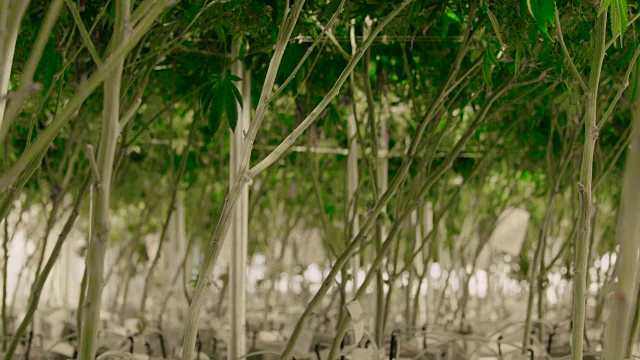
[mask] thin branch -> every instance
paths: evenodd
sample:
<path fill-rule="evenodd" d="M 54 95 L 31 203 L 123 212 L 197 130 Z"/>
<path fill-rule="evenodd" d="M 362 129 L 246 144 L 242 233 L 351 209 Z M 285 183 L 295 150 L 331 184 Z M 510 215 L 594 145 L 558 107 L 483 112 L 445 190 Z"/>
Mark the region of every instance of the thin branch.
<path fill-rule="evenodd" d="M 587 86 L 585 80 L 576 67 L 576 66 L 571 57 L 564 41 L 559 15 L 559 10 L 556 9 L 554 16 L 555 16 L 555 21 L 557 28 L 557 36 L 564 54 L 569 65 L 571 71 L 578 82 L 583 91 L 587 92 Z"/>
<path fill-rule="evenodd" d="M 345 59 L 345 60 L 350 61 L 351 57 L 344 49 L 340 44 L 331 30 L 327 31 L 327 36 L 334 45 L 338 51 Z M 314 16 L 313 18 L 317 26 L 319 26 L 322 30 L 324 33 L 328 28 L 329 30 L 329 25 L 325 26 L 317 20 L 318 19 Z"/>
<path fill-rule="evenodd" d="M 142 102 L 140 97 L 139 97 L 134 100 L 134 102 L 124 115 L 121 117 L 120 122 L 120 129 L 123 129 L 133 117 L 134 117 Z"/>
<path fill-rule="evenodd" d="M 96 183 L 100 183 L 100 172 L 95 158 L 94 149 L 92 145 L 88 144 L 86 144 L 86 148 L 87 156 L 89 160 L 91 169 Z"/>
<path fill-rule="evenodd" d="M 597 125 L 598 130 L 602 128 L 602 127 L 612 114 L 614 109 L 622 95 L 629 85 L 630 76 L 636 64 L 636 60 L 640 54 L 640 44 L 636 49 L 627 69 L 622 84 L 611 103 L 609 105 L 605 113 L 600 121 Z"/>
<path fill-rule="evenodd" d="M 95 47 L 95 45 L 91 39 L 90 35 L 83 22 L 77 7 L 75 3 L 70 0 L 65 0 L 66 5 L 69 9 L 79 31 L 84 44 L 96 65 L 98 66 L 102 65 L 102 60 Z"/>

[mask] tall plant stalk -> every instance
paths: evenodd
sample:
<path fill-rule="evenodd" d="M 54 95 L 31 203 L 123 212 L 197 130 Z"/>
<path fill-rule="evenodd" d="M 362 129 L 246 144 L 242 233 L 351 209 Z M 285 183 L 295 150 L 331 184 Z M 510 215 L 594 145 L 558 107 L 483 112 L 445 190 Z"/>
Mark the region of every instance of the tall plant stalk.
<path fill-rule="evenodd" d="M 249 194 L 249 187 L 244 187 L 237 202 L 231 226 L 230 238 L 232 242 L 231 251 L 231 260 L 229 276 L 230 292 L 230 307 L 231 341 L 229 348 L 229 359 L 235 359 L 244 355 L 246 350 L 246 272 L 248 252 Z M 233 185 L 237 173 L 240 169 L 240 163 L 245 132 L 249 129 L 251 110 L 251 80 L 250 71 L 244 68 L 243 60 L 239 58 L 241 43 L 236 40 L 232 47 L 232 58 L 237 59 L 232 67 L 232 73 L 241 78 L 240 91 L 243 104 L 237 104 L 239 119 L 235 129 L 230 135 L 230 174 L 229 182 Z"/>
<path fill-rule="evenodd" d="M 354 101 L 353 113 L 349 115 L 347 120 L 348 144 L 347 171 L 347 195 L 348 223 L 350 223 L 350 230 L 345 240 L 348 244 L 358 232 L 360 225 L 357 196 L 359 188 L 358 153 L 360 145 L 357 138 L 358 128 L 356 121 L 355 103 L 355 99 L 351 99 Z M 359 254 L 355 254 L 351 260 L 352 287 L 349 291 L 352 296 L 357 291 L 359 279 L 360 259 Z M 355 19 L 351 19 L 350 32 L 349 30 L 352 54 L 353 57 L 357 51 L 357 43 L 355 37 Z M 350 73 L 350 81 L 353 87 L 355 84 L 355 72 Z"/>
<path fill-rule="evenodd" d="M 369 72 L 371 61 L 371 51 L 370 49 L 365 52 L 364 57 L 362 61 L 363 67 L 361 72 L 364 92 L 367 102 L 367 122 L 371 139 L 371 150 L 374 159 L 372 169 L 375 173 L 371 174 L 374 186 L 373 193 L 373 201 L 377 203 L 379 195 L 387 191 L 389 172 L 388 146 L 386 120 L 384 116 L 384 110 L 388 110 L 388 103 L 383 93 L 382 97 L 383 105 L 381 115 L 376 118 L 374 94 L 369 77 Z M 375 295 L 374 338 L 377 344 L 382 344 L 384 340 L 384 317 L 385 311 L 384 280 L 382 274 L 382 270 L 378 269 L 376 276 Z M 386 229 L 384 225 L 384 217 L 386 213 L 386 208 L 383 208 L 375 227 L 374 250 L 374 256 L 380 249 L 382 245 L 382 241 L 385 237 Z M 362 31 L 364 37 L 368 36 L 371 29 L 371 21 L 367 16 Z"/>
<path fill-rule="evenodd" d="M 387 191 L 388 185 L 388 168 L 389 164 L 388 155 L 387 123 L 385 115 L 391 113 L 386 94 L 382 94 L 383 111 L 379 118 L 379 123 L 376 132 L 375 115 L 373 105 L 373 92 L 368 77 L 368 61 L 365 61 L 365 75 L 367 98 L 372 107 L 369 111 L 369 117 L 372 140 L 372 149 L 376 155 L 376 164 L 375 168 L 377 179 L 377 192 L 374 200 L 378 202 L 378 195 Z M 375 333 L 375 340 L 379 347 L 384 342 L 384 309 L 385 305 L 384 288 L 384 282 L 382 269 L 377 270 L 375 290 L 376 296 Z M 376 253 L 379 252 L 382 246 L 382 241 L 386 236 L 386 228 L 384 224 L 384 218 L 386 214 L 386 208 L 382 208 L 381 215 L 376 224 L 375 237 L 375 245 Z M 373 146 L 374 142 L 376 145 L 375 150 Z"/>
<path fill-rule="evenodd" d="M 120 132 L 120 106 L 121 86 L 124 64 L 124 54 L 121 55 L 104 83 L 104 94 L 102 124 L 99 147 L 97 157 L 96 181 L 94 185 L 95 203 L 92 210 L 91 219 L 93 225 L 86 256 L 87 286 L 81 329 L 80 346 L 78 355 L 80 360 L 92 360 L 96 357 L 97 339 L 100 323 L 100 314 L 104 281 L 104 259 L 110 235 L 110 225 L 109 212 L 111 185 L 117 139 Z M 125 43 L 129 36 L 131 4 L 130 0 L 115 1 L 116 13 L 115 26 L 110 46 L 115 49 L 118 44 Z"/>
<path fill-rule="evenodd" d="M 640 180 L 640 61 L 637 61 L 635 71 L 635 83 L 632 87 L 635 91 L 632 108 L 632 116 L 631 123 L 632 129 L 630 146 L 627 150 L 627 156 L 622 186 L 620 209 L 616 238 L 619 244 L 617 281 L 614 285 L 613 293 L 607 304 L 610 314 L 606 323 L 604 341 L 604 354 L 606 359 L 616 360 L 631 357 L 633 348 L 638 332 L 637 297 L 639 289 L 640 269 L 640 218 L 640 192 L 637 187 Z"/>
<path fill-rule="evenodd" d="M 584 328 L 586 313 L 586 283 L 589 243 L 591 231 L 591 220 L 593 211 L 592 196 L 592 184 L 593 162 L 595 143 L 598 137 L 597 118 L 597 104 L 599 83 L 606 47 L 607 9 L 598 16 L 595 30 L 590 73 L 585 98 L 584 141 L 580 171 L 579 190 L 580 199 L 579 230 L 575 245 L 575 264 L 572 318 L 573 322 L 571 348 L 572 360 L 583 360 L 583 350 Z"/>

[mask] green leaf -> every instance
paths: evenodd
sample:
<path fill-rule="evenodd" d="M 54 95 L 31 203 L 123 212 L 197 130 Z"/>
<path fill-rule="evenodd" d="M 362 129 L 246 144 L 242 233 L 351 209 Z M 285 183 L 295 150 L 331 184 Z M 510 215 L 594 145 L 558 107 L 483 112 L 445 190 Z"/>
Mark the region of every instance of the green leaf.
<path fill-rule="evenodd" d="M 519 45 L 516 47 L 516 51 L 514 63 L 514 72 L 517 74 L 520 70 L 520 69 L 522 62 L 522 56 L 523 50 L 521 45 Z"/>
<path fill-rule="evenodd" d="M 604 10 L 609 9 L 607 8 L 611 5 L 611 1 L 613 0 L 602 0 L 600 6 L 600 7 L 598 11 L 598 15 L 601 15 Z"/>
<path fill-rule="evenodd" d="M 333 205 L 327 205 L 325 208 L 325 213 L 329 215 L 329 219 L 333 219 L 335 215 L 336 209 L 337 208 Z"/>
<path fill-rule="evenodd" d="M 447 9 L 446 14 L 448 17 L 456 22 L 460 23 L 461 22 L 459 17 L 452 11 Z"/>
<path fill-rule="evenodd" d="M 247 39 L 243 33 L 240 33 L 234 37 L 234 40 L 238 42 L 239 44 L 239 52 L 238 54 L 239 60 L 243 60 L 246 53 L 246 52 L 248 45 Z"/>
<path fill-rule="evenodd" d="M 208 107 L 208 125 L 210 133 L 209 135 L 212 136 L 216 133 L 220 126 L 223 110 L 223 104 L 220 100 L 220 96 L 214 95 Z"/>
<path fill-rule="evenodd" d="M 232 81 L 237 81 L 241 79 L 239 77 L 228 74 L 221 82 L 219 86 L 219 90 L 223 103 L 225 109 L 225 113 L 229 122 L 230 127 L 234 132 L 236 127 L 238 118 L 238 113 L 237 104 L 242 104 L 242 99 L 240 94 L 238 90 Z"/>
<path fill-rule="evenodd" d="M 231 84 L 230 88 L 233 95 L 237 101 L 240 105 L 242 108 L 242 97 L 237 87 L 232 84 Z"/>
<path fill-rule="evenodd" d="M 494 53 L 491 49 L 491 45 L 488 45 L 486 51 L 488 54 L 490 62 L 494 64 L 495 66 L 500 67 L 499 61 Z"/>
<path fill-rule="evenodd" d="M 494 13 L 487 7 L 486 6 L 486 10 L 490 20 L 497 38 L 500 43 L 500 45 L 504 48 L 505 45 L 500 32 L 500 28 L 499 23 Z"/>
<path fill-rule="evenodd" d="M 626 0 L 610 0 L 610 5 L 611 9 L 610 16 L 612 26 L 611 27 L 612 35 L 617 38 L 616 42 L 616 46 L 623 46 L 623 34 L 628 24 L 628 12 Z"/>
<path fill-rule="evenodd" d="M 224 100 L 225 111 L 230 127 L 234 133 L 237 125 L 238 115 L 238 111 L 235 98 L 232 91 L 225 91 L 222 97 Z M 235 85 L 231 84 L 231 88 L 235 89 Z"/>
<path fill-rule="evenodd" d="M 552 25 L 554 25 L 554 20 L 556 8 L 555 7 L 555 0 L 527 0 L 527 4 L 529 12 L 535 19 L 539 29 L 540 29 L 547 39 L 551 40 L 550 35 L 549 37 L 547 21 Z"/>
<path fill-rule="evenodd" d="M 219 41 L 224 42 L 226 37 L 226 35 L 223 26 L 219 24 L 218 24 L 214 26 L 214 30 Z"/>
<path fill-rule="evenodd" d="M 241 79 L 236 76 L 228 74 L 222 77 L 218 74 L 212 74 L 211 76 L 214 81 L 214 85 L 210 92 L 204 92 L 201 98 L 204 105 L 204 112 L 208 113 L 208 121 L 209 135 L 213 136 L 219 128 L 224 116 L 225 116 L 231 129 L 235 131 L 238 119 L 238 112 L 237 105 L 242 106 L 242 99 L 239 91 L 233 82 Z"/>

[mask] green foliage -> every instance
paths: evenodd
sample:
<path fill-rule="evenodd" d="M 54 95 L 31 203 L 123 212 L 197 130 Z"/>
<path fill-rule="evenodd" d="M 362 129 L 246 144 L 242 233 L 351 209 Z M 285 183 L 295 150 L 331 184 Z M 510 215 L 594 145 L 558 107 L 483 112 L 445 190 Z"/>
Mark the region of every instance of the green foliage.
<path fill-rule="evenodd" d="M 547 22 L 553 26 L 554 24 L 554 18 L 556 9 L 555 4 L 555 0 L 526 0 L 527 6 L 529 13 L 533 16 L 540 31 L 544 34 L 547 39 L 551 40 L 548 31 L 548 26 Z"/>
<path fill-rule="evenodd" d="M 202 104 L 203 110 L 207 115 L 208 121 L 208 137 L 210 138 L 217 132 L 220 127 L 222 120 L 226 119 L 231 130 L 235 131 L 238 119 L 238 115 L 237 104 L 242 105 L 242 99 L 238 89 L 233 82 L 241 80 L 239 77 L 229 74 L 222 76 L 215 74 L 213 76 L 213 84 L 212 88 L 203 92 Z"/>
<path fill-rule="evenodd" d="M 492 64 L 498 67 L 500 66 L 497 58 L 493 52 L 490 44 L 485 50 L 483 57 L 483 74 L 486 82 L 490 90 L 493 86 L 492 77 Z"/>
<path fill-rule="evenodd" d="M 612 36 L 617 37 L 616 45 L 622 47 L 623 45 L 623 35 L 626 28 L 628 24 L 628 11 L 627 4 L 626 0 L 605 0 L 602 4 L 599 12 L 601 12 L 608 7 L 610 8 L 610 14 Z"/>
<path fill-rule="evenodd" d="M 483 7 L 487 13 L 491 23 L 496 36 L 502 48 L 504 45 L 505 44 L 501 35 L 500 29 L 500 25 L 498 20 L 494 13 L 492 12 L 487 5 L 483 3 Z"/>

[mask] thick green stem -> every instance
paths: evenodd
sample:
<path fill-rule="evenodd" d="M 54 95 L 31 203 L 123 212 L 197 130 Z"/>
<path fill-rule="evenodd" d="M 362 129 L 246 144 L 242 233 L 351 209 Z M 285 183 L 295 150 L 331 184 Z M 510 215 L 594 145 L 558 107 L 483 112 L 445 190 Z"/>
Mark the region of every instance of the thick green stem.
<path fill-rule="evenodd" d="M 111 185 L 117 139 L 120 132 L 120 106 L 121 86 L 124 63 L 124 53 L 104 83 L 104 93 L 102 126 L 98 153 L 95 192 L 95 203 L 92 210 L 91 219 L 93 226 L 87 252 L 86 262 L 87 276 L 87 291 L 84 305 L 79 354 L 79 360 L 92 360 L 96 357 L 97 343 L 97 337 L 100 325 L 100 314 L 103 288 L 104 284 L 104 260 L 110 236 L 110 225 L 109 212 Z M 130 0 L 116 1 L 116 22 L 112 40 L 113 46 L 125 42 L 128 38 L 128 31 L 131 6 Z"/>
<path fill-rule="evenodd" d="M 16 349 L 33 318 L 38 306 L 42 290 L 51 271 L 57 260 L 61 250 L 79 214 L 79 208 L 85 193 L 90 183 L 90 176 L 87 176 L 80 188 L 77 195 L 71 212 L 59 236 L 47 261 L 44 267 L 34 283 L 25 315 L 12 338 L 11 342 L 4 355 L 4 360 L 11 360 Z"/>
<path fill-rule="evenodd" d="M 574 303 L 572 317 L 573 322 L 571 348 L 572 360 L 583 360 L 583 344 L 586 309 L 586 280 L 589 245 L 591 230 L 591 216 L 593 212 L 592 195 L 592 185 L 593 159 L 595 143 L 598 136 L 597 121 L 597 101 L 600 76 L 605 52 L 606 41 L 607 11 L 605 10 L 598 16 L 594 39 L 592 59 L 587 92 L 585 94 L 585 105 L 584 140 L 579 184 L 580 204 L 579 230 L 575 246 L 575 263 L 573 299 Z"/>
<path fill-rule="evenodd" d="M 617 232 L 617 240 L 619 244 L 617 281 L 614 285 L 613 295 L 609 300 L 608 307 L 610 314 L 605 327 L 604 346 L 604 353 L 607 360 L 617 360 L 631 356 L 634 343 L 636 339 L 638 330 L 636 309 L 640 275 L 640 220 L 640 191 L 638 191 L 638 184 L 640 180 L 640 92 L 638 88 L 640 84 L 640 72 L 638 68 L 640 64 L 636 64 L 635 85 L 636 92 L 632 112 L 632 130 L 630 146 L 627 150 L 627 156 L 621 193 L 621 200 Z"/>

